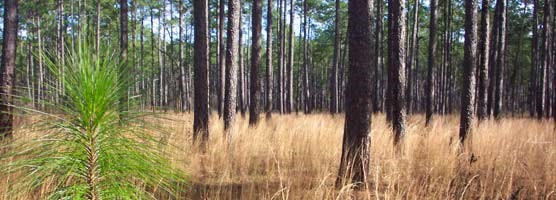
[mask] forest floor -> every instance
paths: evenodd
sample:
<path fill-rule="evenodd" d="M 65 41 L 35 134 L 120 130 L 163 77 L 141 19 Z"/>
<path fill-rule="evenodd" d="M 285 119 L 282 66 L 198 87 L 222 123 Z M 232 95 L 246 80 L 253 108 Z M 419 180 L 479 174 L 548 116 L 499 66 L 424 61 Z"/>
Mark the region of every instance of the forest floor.
<path fill-rule="evenodd" d="M 343 115 L 316 114 L 308 115 L 282 115 L 274 114 L 270 120 L 263 118 L 256 127 L 249 127 L 248 118 L 239 116 L 232 131 L 233 141 L 228 145 L 223 133 L 223 123 L 215 113 L 210 118 L 210 139 L 207 152 L 192 147 L 192 114 L 163 114 L 158 124 L 164 126 L 168 134 L 166 138 L 172 146 L 168 148 L 172 163 L 187 172 L 189 183 L 179 194 L 179 199 L 353 199 L 358 196 L 373 199 L 556 199 L 556 135 L 552 120 L 541 122 L 530 119 L 511 118 L 483 122 L 479 128 L 475 127 L 472 139 L 472 152 L 477 161 L 469 162 L 470 154 L 458 151 L 459 116 L 437 116 L 429 127 L 424 127 L 424 117 L 420 115 L 409 117 L 402 153 L 398 155 L 392 146 L 391 129 L 387 125 L 383 114 L 373 115 L 371 138 L 371 164 L 368 174 L 370 187 L 367 191 L 354 193 L 348 186 L 336 191 L 334 184 L 340 159 L 344 119 Z M 7 179 L 0 179 L 0 194 L 9 189 L 6 185 Z M 5 195 L 1 195 L 0 199 L 11 199 Z"/>
<path fill-rule="evenodd" d="M 368 191 L 355 195 L 378 199 L 556 199 L 556 137 L 553 121 L 539 122 L 535 120 L 510 118 L 483 122 L 472 137 L 472 149 L 476 162 L 469 163 L 469 153 L 459 154 L 458 147 L 459 116 L 436 116 L 430 127 L 424 127 L 424 116 L 413 116 L 408 120 L 407 133 L 402 155 L 398 155 L 392 146 L 391 129 L 387 126 L 384 115 L 374 115 L 372 120 L 371 166 L 368 172 L 371 185 Z M 204 153 L 191 147 L 192 115 L 168 115 L 174 122 L 167 124 L 174 130 L 169 141 L 177 147 L 173 160 L 176 165 L 183 166 L 190 178 L 190 187 L 181 195 L 188 199 L 347 199 L 355 197 L 349 186 L 338 191 L 333 187 L 339 164 L 344 123 L 343 115 L 316 114 L 312 115 L 273 115 L 271 120 L 262 119 L 258 126 L 249 128 L 247 118 L 239 117 L 233 132 L 233 142 L 228 145 L 223 134 L 223 124 L 215 113 L 211 118 L 209 150 Z"/>

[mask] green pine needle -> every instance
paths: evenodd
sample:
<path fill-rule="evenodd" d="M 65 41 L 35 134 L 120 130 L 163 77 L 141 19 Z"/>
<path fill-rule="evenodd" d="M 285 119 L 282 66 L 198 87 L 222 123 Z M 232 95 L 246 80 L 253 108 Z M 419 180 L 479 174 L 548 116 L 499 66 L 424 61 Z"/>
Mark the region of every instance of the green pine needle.
<path fill-rule="evenodd" d="M 159 136 L 164 134 L 146 121 L 147 114 L 133 111 L 133 99 L 122 102 L 132 82 L 124 65 L 118 64 L 108 51 L 102 51 L 100 56 L 95 56 L 94 50 L 85 43 L 80 41 L 65 61 L 65 67 L 47 59 L 47 66 L 64 85 L 60 103 L 45 103 L 51 112 L 41 114 L 40 120 L 24 130 L 33 134 L 30 138 L 16 140 L 2 147 L 6 152 L 2 157 L 2 169 L 4 173 L 12 175 L 17 180 L 11 180 L 10 198 L 18 198 L 25 195 L 36 194 L 40 190 L 46 193 L 48 199 L 153 199 L 158 195 L 175 196 L 179 186 L 186 182 L 182 172 L 171 166 L 166 151 L 168 147 Z"/>

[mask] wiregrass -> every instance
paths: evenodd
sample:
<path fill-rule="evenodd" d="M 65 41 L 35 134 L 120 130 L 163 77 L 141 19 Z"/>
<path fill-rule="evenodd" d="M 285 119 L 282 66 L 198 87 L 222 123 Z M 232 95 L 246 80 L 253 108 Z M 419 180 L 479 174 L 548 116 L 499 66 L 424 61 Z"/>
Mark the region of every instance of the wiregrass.
<path fill-rule="evenodd" d="M 155 197 L 165 199 L 363 199 L 556 199 L 556 137 L 552 121 L 539 122 L 531 119 L 508 118 L 483 122 L 480 127 L 475 126 L 472 139 L 473 153 L 477 160 L 470 164 L 468 153 L 460 154 L 457 147 L 459 119 L 456 115 L 436 116 L 430 127 L 424 127 L 424 116 L 412 116 L 409 120 L 402 154 L 398 155 L 392 146 L 391 129 L 386 123 L 384 115 L 374 115 L 371 135 L 371 165 L 369 172 L 370 189 L 362 192 L 353 191 L 349 185 L 339 190 L 333 188 L 340 156 L 344 119 L 342 115 L 315 114 L 311 115 L 275 115 L 269 120 L 262 120 L 256 127 L 249 127 L 247 118 L 238 117 L 232 132 L 235 138 L 232 144 L 228 144 L 223 133 L 223 124 L 214 113 L 211 118 L 208 152 L 203 152 L 191 145 L 193 114 L 165 114 L 163 118 L 149 119 L 169 131 L 168 141 L 171 145 L 166 148 L 173 166 L 183 169 L 189 176 L 189 185 L 181 187 L 174 198 L 162 195 Z M 3 176 L 0 189 L 4 195 L 16 179 L 11 176 Z M 33 137 L 25 134 L 15 134 L 21 137 Z"/>

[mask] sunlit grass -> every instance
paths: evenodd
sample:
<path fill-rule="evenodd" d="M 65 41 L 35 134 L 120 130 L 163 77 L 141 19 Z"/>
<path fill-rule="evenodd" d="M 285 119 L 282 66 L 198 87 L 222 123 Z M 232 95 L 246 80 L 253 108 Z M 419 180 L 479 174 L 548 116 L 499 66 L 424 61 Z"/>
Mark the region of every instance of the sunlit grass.
<path fill-rule="evenodd" d="M 339 199 L 351 198 L 355 195 L 383 199 L 507 199 L 511 198 L 526 199 L 556 199 L 556 138 L 552 121 L 540 122 L 528 119 L 504 119 L 498 122 L 488 121 L 475 130 L 473 138 L 473 151 L 478 161 L 469 164 L 469 154 L 459 154 L 457 149 L 459 122 L 458 116 L 437 117 L 430 127 L 424 128 L 424 118 L 420 116 L 410 117 L 403 155 L 397 156 L 391 144 L 391 129 L 387 126 L 383 115 L 374 115 L 372 124 L 371 167 L 369 171 L 371 188 L 362 194 L 354 194 L 348 186 L 339 191 L 333 188 L 339 162 L 344 121 L 343 115 L 318 114 L 306 116 L 295 115 L 273 115 L 272 120 L 262 120 L 257 127 L 248 127 L 248 119 L 240 117 L 237 122 L 236 139 L 229 147 L 223 134 L 223 125 L 215 114 L 211 119 L 211 134 L 208 151 L 204 153 L 190 147 L 192 115 L 168 115 L 177 121 L 167 125 L 175 130 L 170 139 L 176 146 L 181 146 L 173 160 L 176 165 L 185 166 L 191 175 L 192 186 L 186 196 L 193 199 L 203 198 L 216 199 L 230 198 L 259 199 Z"/>
<path fill-rule="evenodd" d="M 472 139 L 473 148 L 477 161 L 470 164 L 468 154 L 459 154 L 457 149 L 459 120 L 457 116 L 436 116 L 430 127 L 424 128 L 424 116 L 412 116 L 408 121 L 408 132 L 402 154 L 398 157 L 391 145 L 391 129 L 387 126 L 383 115 L 374 115 L 372 125 L 371 166 L 369 170 L 370 189 L 364 192 L 353 192 L 349 185 L 339 190 L 333 188 L 339 162 L 344 121 L 343 115 L 332 116 L 327 114 L 301 115 L 273 115 L 272 120 L 262 120 L 257 127 L 249 127 L 247 118 L 238 117 L 234 131 L 237 137 L 230 146 L 227 142 L 223 132 L 223 124 L 214 113 L 211 118 L 209 147 L 205 153 L 191 146 L 193 114 L 164 114 L 167 120 L 157 119 L 148 120 L 164 126 L 169 134 L 167 140 L 174 148 L 166 147 L 167 153 L 172 155 L 171 164 L 186 170 L 190 182 L 189 186 L 184 186 L 176 199 L 346 199 L 357 197 L 365 197 L 373 199 L 556 199 L 556 137 L 552 121 L 539 122 L 531 119 L 503 119 L 499 121 L 486 121 L 477 129 Z M 2 191 L 10 187 L 5 183 L 14 181 L 3 178 Z"/>

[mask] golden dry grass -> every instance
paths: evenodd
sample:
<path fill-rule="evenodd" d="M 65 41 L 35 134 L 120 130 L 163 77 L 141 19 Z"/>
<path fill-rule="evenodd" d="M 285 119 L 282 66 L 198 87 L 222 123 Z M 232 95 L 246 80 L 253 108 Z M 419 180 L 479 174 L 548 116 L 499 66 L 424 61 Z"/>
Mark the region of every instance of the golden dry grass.
<path fill-rule="evenodd" d="M 504 119 L 498 122 L 488 120 L 475 129 L 472 139 L 473 153 L 478 161 L 469 164 L 469 153 L 459 154 L 457 149 L 459 121 L 457 116 L 437 116 L 430 127 L 425 128 L 423 116 L 414 116 L 409 119 L 404 147 L 400 156 L 395 153 L 390 136 L 392 131 L 387 125 L 383 115 L 373 115 L 371 150 L 371 166 L 369 170 L 370 187 L 368 191 L 355 193 L 347 186 L 337 191 L 333 186 L 339 163 L 344 122 L 343 115 L 332 116 L 327 114 L 301 115 L 273 115 L 271 120 L 262 119 L 258 126 L 249 128 L 247 118 L 239 117 L 233 131 L 233 142 L 228 145 L 223 134 L 223 124 L 216 114 L 211 116 L 210 139 L 207 152 L 203 153 L 191 145 L 192 127 L 192 114 L 167 114 L 161 124 L 167 127 L 170 134 L 168 140 L 175 148 L 171 148 L 172 162 L 188 173 L 191 184 L 180 193 L 180 199 L 348 199 L 358 197 L 375 199 L 556 199 L 556 135 L 552 121 L 540 122 L 529 119 Z M 8 180 L 1 178 L 0 193 L 9 187 Z M 2 194 L 3 199 L 10 199 Z"/>
<path fill-rule="evenodd" d="M 391 129 L 387 126 L 383 115 L 373 116 L 372 131 L 370 181 L 371 188 L 361 196 L 375 199 L 556 199 L 556 137 L 552 120 L 542 123 L 528 119 L 504 119 L 498 122 L 492 121 L 485 122 L 477 129 L 472 139 L 473 153 L 477 158 L 477 162 L 469 163 L 469 153 L 459 154 L 457 149 L 458 139 L 459 118 L 455 116 L 437 117 L 430 127 L 425 128 L 423 117 L 415 116 L 410 118 L 402 156 L 396 155 L 391 142 Z M 223 136 L 223 124 L 214 114 L 211 118 L 209 150 L 205 154 L 191 147 L 192 115 L 169 115 L 175 120 L 171 125 L 175 131 L 169 141 L 181 148 L 175 153 L 174 163 L 185 167 L 190 176 L 191 184 L 184 197 L 192 199 L 289 199 L 345 199 L 355 197 L 349 186 L 337 191 L 333 186 L 339 162 L 344 121 L 343 115 L 316 114 L 312 115 L 273 115 L 272 120 L 264 120 L 256 127 L 249 127 L 246 118 L 239 118 L 233 131 L 234 137 L 232 144 L 228 145 Z"/>

